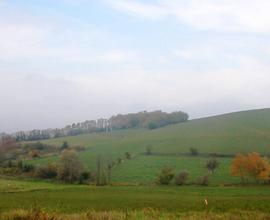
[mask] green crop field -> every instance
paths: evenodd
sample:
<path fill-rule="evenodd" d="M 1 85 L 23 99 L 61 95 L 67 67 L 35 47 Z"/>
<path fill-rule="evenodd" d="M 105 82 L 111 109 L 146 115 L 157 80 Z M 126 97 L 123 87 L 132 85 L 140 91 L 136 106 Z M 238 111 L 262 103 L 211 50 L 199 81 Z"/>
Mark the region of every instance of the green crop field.
<path fill-rule="evenodd" d="M 66 185 L 29 181 L 7 180 L 0 180 L 0 210 L 5 211 L 15 209 L 28 209 L 37 206 L 49 211 L 57 211 L 67 213 L 78 213 L 93 209 L 97 211 L 112 210 L 124 211 L 127 210 L 140 210 L 144 208 L 148 208 L 157 209 L 164 212 L 173 212 L 204 211 L 207 209 L 216 212 L 225 212 L 237 209 L 253 211 L 270 212 L 270 188 L 262 186 L 254 187 L 201 187 L 191 186 L 175 187 L 171 186 L 167 187 L 147 186 L 112 186 L 102 187 L 75 185 Z M 204 202 L 206 198 L 209 204 L 206 208 Z"/>

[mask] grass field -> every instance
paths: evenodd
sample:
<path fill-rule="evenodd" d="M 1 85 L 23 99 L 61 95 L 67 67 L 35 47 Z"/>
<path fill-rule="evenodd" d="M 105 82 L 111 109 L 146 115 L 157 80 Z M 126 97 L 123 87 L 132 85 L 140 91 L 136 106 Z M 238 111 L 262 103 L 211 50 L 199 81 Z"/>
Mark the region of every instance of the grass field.
<path fill-rule="evenodd" d="M 183 220 L 206 219 L 228 219 L 237 220 L 270 219 L 270 187 L 265 185 L 251 186 L 241 186 L 239 178 L 231 177 L 230 172 L 230 165 L 234 154 L 239 153 L 258 152 L 264 155 L 270 155 L 270 109 L 235 113 L 203 119 L 192 120 L 186 123 L 177 124 L 154 130 L 136 129 L 130 130 L 114 131 L 109 135 L 101 133 L 81 135 L 77 136 L 47 140 L 42 142 L 59 146 L 66 140 L 71 145 L 82 145 L 86 147 L 85 151 L 80 152 L 79 156 L 88 170 L 95 170 L 97 156 L 102 155 L 109 160 L 114 160 L 124 157 L 125 152 L 129 152 L 132 156 L 130 160 L 124 159 L 122 163 L 114 167 L 112 171 L 112 180 L 113 186 L 99 187 L 87 185 L 72 185 L 33 180 L 0 179 L 0 219 L 7 220 L 61 219 L 80 220 L 86 219 L 97 220 L 128 220 L 153 220 L 159 219 L 168 220 L 179 219 Z M 190 174 L 187 186 L 178 187 L 173 184 L 162 187 L 154 184 L 162 166 L 170 166 L 174 168 L 176 173 L 182 170 L 187 170 Z M 208 173 L 205 167 L 206 163 L 210 158 L 211 153 L 221 153 L 225 157 L 219 157 L 220 167 L 210 176 L 210 186 L 206 187 L 189 184 L 196 182 L 197 178 Z M 43 157 L 26 161 L 38 165 L 56 162 L 59 158 L 59 154 L 48 157 Z M 198 156 L 189 155 L 189 147 L 197 148 L 199 152 Z M 153 155 L 145 155 L 146 149 L 148 145 L 152 146 Z M 205 198 L 209 203 L 205 206 Z"/>
<path fill-rule="evenodd" d="M 131 211 L 149 208 L 166 213 L 183 213 L 192 211 L 196 212 L 209 211 L 220 213 L 236 210 L 257 211 L 259 212 L 270 213 L 270 188 L 262 186 L 254 187 L 199 187 L 193 186 L 175 187 L 171 186 L 167 187 L 139 186 L 113 186 L 101 187 L 73 185 L 64 185 L 40 182 L 9 180 L 0 180 L 0 211 L 5 211 L 17 209 L 29 209 L 35 207 L 40 207 L 49 212 L 74 213 L 82 213 L 90 210 L 101 211 Z M 206 208 L 204 203 L 205 198 L 209 204 Z"/>
<path fill-rule="evenodd" d="M 186 123 L 177 124 L 154 130 L 139 129 L 115 131 L 109 136 L 103 133 L 95 134 L 90 134 L 47 140 L 42 142 L 60 146 L 64 140 L 68 141 L 70 145 L 83 145 L 87 149 L 79 155 L 87 167 L 90 171 L 95 169 L 97 155 L 103 155 L 110 160 L 115 160 L 120 157 L 124 157 L 124 152 L 130 152 L 132 156 L 132 160 L 126 160 L 114 169 L 112 173 L 113 182 L 150 183 L 155 182 L 156 176 L 162 166 L 169 165 L 175 168 L 176 172 L 187 169 L 190 173 L 190 182 L 195 181 L 198 177 L 207 173 L 205 167 L 206 161 L 210 159 L 204 156 L 205 154 L 214 153 L 233 155 L 237 153 L 246 153 L 255 151 L 265 155 L 270 155 L 270 109 L 258 110 L 234 113 L 207 118 L 192 120 Z M 239 183 L 239 180 L 230 176 L 229 171 L 232 158 L 219 158 L 220 163 L 220 167 L 217 171 L 211 178 L 211 183 L 216 185 L 225 184 Z M 59 155 L 41 158 L 30 161 L 32 163 L 38 165 L 56 161 Z M 191 157 L 182 154 L 188 154 L 190 146 L 196 148 L 203 154 L 196 157 Z M 154 156 L 145 156 L 146 148 L 149 144 L 152 146 Z"/>

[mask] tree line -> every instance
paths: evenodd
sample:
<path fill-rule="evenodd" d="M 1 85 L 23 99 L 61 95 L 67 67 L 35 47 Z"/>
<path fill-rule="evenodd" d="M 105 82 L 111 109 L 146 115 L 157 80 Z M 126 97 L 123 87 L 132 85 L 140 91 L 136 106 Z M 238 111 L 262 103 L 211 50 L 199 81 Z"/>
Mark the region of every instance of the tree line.
<path fill-rule="evenodd" d="M 117 129 L 139 128 L 143 128 L 154 129 L 168 125 L 177 123 L 186 122 L 190 116 L 186 113 L 181 111 L 171 112 L 173 113 L 168 113 L 160 111 L 155 111 L 151 112 L 143 111 L 143 112 L 121 115 L 121 114 L 111 117 L 110 120 L 112 128 Z"/>
<path fill-rule="evenodd" d="M 120 114 L 113 116 L 108 119 L 101 118 L 96 120 L 88 120 L 84 122 L 76 123 L 71 124 L 73 125 L 68 125 L 63 128 L 47 129 L 40 130 L 36 129 L 31 131 L 22 131 L 11 134 L 17 141 L 34 141 L 53 138 L 63 137 L 70 136 L 74 136 L 82 134 L 97 132 L 106 132 L 108 133 L 114 129 L 142 128 L 154 129 L 168 125 L 187 121 L 189 117 L 187 113 L 180 111 L 169 113 L 163 112 L 159 110 L 157 111 L 149 112 L 145 111 L 136 113 L 126 114 Z M 1 134 L 0 138 L 6 136 L 5 134 Z"/>

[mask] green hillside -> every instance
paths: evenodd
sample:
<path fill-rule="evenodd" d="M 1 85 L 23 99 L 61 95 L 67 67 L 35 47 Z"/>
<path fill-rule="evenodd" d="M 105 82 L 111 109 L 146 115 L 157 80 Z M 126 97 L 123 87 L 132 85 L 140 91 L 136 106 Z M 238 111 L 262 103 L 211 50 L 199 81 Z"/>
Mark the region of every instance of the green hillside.
<path fill-rule="evenodd" d="M 120 157 L 124 158 L 124 153 L 129 152 L 132 156 L 132 160 L 127 160 L 113 169 L 113 180 L 117 182 L 123 182 L 150 183 L 155 181 L 155 178 L 160 168 L 165 165 L 173 166 L 178 170 L 186 169 L 191 173 L 191 181 L 207 172 L 205 168 L 205 163 L 209 159 L 206 155 L 210 153 L 216 153 L 228 155 L 228 157 L 219 159 L 221 163 L 219 170 L 213 176 L 212 184 L 233 183 L 240 181 L 229 175 L 230 156 L 240 152 L 245 153 L 255 151 L 265 155 L 270 154 L 270 109 L 264 109 L 262 110 L 257 110 L 234 113 L 201 119 L 191 120 L 189 122 L 181 123 L 153 130 L 142 129 L 124 130 L 113 131 L 109 136 L 104 133 L 91 134 L 69 137 L 47 140 L 42 142 L 57 145 L 61 145 L 65 139 L 71 145 L 82 145 L 86 147 L 86 150 L 80 154 L 81 157 L 89 169 L 95 169 L 96 159 L 96 155 L 104 155 L 111 160 L 115 160 Z M 57 160 L 58 156 L 35 159 L 32 163 L 39 164 Z M 200 156 L 194 157 L 188 155 L 190 147 L 198 148 Z M 147 146 L 152 146 L 153 155 L 147 157 L 145 154 Z"/>

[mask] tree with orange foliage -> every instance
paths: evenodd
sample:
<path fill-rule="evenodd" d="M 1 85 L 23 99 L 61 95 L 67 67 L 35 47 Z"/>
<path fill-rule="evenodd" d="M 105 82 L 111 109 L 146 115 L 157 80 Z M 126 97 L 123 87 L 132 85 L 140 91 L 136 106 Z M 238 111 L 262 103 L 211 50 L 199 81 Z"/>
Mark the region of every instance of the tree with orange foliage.
<path fill-rule="evenodd" d="M 247 176 L 246 163 L 247 165 L 247 157 L 241 154 L 237 154 L 232 162 L 231 167 L 231 175 L 234 176 L 240 176 L 242 181 L 242 183 L 244 183 Z"/>
<path fill-rule="evenodd" d="M 270 165 L 267 159 L 262 157 L 257 153 L 254 152 L 247 155 L 244 155 L 240 154 L 236 155 L 233 161 L 232 160 L 231 171 L 231 175 L 236 176 L 240 176 L 242 181 L 243 183 L 247 177 L 250 177 L 254 179 L 258 182 L 259 181 L 265 181 L 269 180 L 270 170 Z"/>

